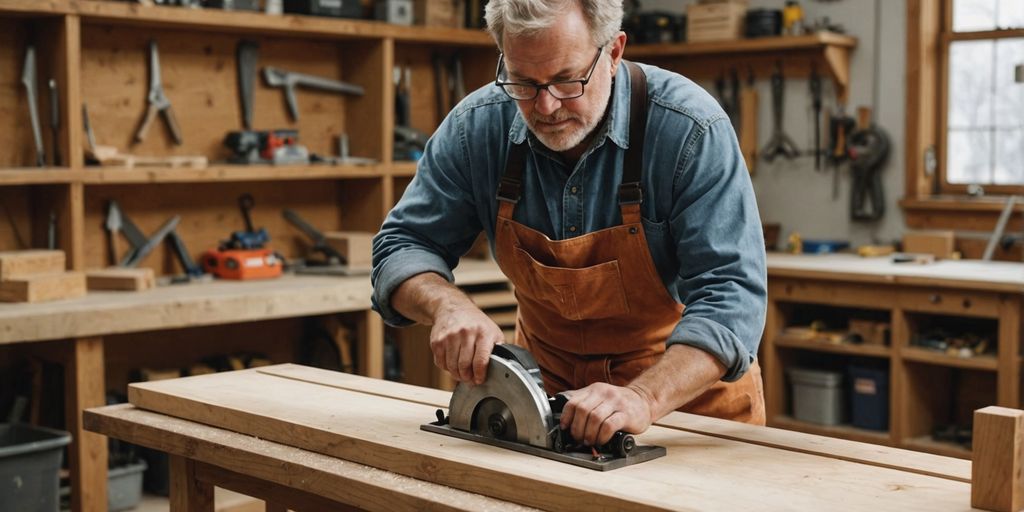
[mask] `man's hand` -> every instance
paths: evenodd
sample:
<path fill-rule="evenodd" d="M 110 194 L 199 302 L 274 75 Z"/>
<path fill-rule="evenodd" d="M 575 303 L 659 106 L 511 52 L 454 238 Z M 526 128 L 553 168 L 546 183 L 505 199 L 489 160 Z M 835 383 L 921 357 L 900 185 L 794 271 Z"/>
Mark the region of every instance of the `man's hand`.
<path fill-rule="evenodd" d="M 597 446 L 608 442 L 616 431 L 621 430 L 634 434 L 639 434 L 647 430 L 652 422 L 651 405 L 641 389 L 630 386 L 622 387 L 604 383 L 595 383 L 581 389 L 566 393 L 569 399 L 562 411 L 560 426 L 564 429 L 568 429 L 575 440 L 591 446 Z"/>
<path fill-rule="evenodd" d="M 430 345 L 434 358 L 434 363 L 440 368 L 446 370 L 458 381 L 482 384 L 485 378 L 490 356 L 494 345 L 504 341 L 504 336 L 499 327 L 476 306 L 471 304 L 467 306 L 442 310 L 435 319 L 430 338 Z"/>

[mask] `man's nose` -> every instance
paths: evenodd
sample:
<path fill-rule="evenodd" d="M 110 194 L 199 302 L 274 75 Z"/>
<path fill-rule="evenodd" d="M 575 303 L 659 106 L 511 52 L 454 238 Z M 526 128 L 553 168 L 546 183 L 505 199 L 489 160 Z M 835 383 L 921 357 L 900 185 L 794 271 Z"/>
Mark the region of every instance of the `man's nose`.
<path fill-rule="evenodd" d="M 535 109 L 543 115 L 550 115 L 559 109 L 561 105 L 561 100 L 558 99 L 551 95 L 549 91 L 546 88 L 539 91 L 537 96 L 535 99 Z"/>

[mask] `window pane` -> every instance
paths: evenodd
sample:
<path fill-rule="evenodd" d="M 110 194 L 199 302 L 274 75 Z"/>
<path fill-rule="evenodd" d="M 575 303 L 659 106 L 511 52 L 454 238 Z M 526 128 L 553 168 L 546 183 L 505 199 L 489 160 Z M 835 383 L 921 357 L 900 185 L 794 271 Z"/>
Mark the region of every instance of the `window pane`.
<path fill-rule="evenodd" d="M 1001 28 L 1024 28 L 1024 0 L 1000 0 L 997 25 Z"/>
<path fill-rule="evenodd" d="M 996 149 L 996 158 L 994 174 L 994 182 L 998 184 L 1024 184 L 1024 129 L 998 130 L 995 135 Z"/>
<path fill-rule="evenodd" d="M 997 128 L 1024 129 L 1024 83 L 1016 83 L 1014 73 L 1016 65 L 1024 63 L 1024 38 L 996 40 L 996 49 L 995 83 L 996 91 L 994 102 L 994 123 Z M 1024 0 L 1018 0 L 1023 6 Z"/>
<path fill-rule="evenodd" d="M 991 30 L 996 28 L 997 10 L 997 0 L 954 0 L 953 19 L 953 27 L 954 31 L 972 31 Z M 1022 0 L 1010 0 L 1004 3 L 1020 2 Z"/>
<path fill-rule="evenodd" d="M 992 182 L 992 133 L 988 131 L 950 131 L 947 140 L 948 145 L 946 173 L 948 182 L 954 184 L 970 184 L 974 183 L 987 184 Z"/>
<path fill-rule="evenodd" d="M 948 129 L 953 130 L 988 127 L 992 124 L 993 98 L 994 94 L 992 66 L 994 57 L 994 42 L 990 40 L 955 42 L 950 45 L 950 57 L 948 109 Z"/>

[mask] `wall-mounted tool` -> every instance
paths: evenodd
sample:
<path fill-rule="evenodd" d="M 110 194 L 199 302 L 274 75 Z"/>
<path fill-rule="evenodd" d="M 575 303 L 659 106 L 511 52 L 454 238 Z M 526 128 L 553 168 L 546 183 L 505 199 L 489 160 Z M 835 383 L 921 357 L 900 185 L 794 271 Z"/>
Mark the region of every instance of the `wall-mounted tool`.
<path fill-rule="evenodd" d="M 880 173 L 888 157 L 890 148 L 890 140 L 887 133 L 871 121 L 871 110 L 863 107 L 859 111 L 858 129 L 849 136 L 848 149 L 853 177 L 850 209 L 851 219 L 857 221 L 876 221 L 884 215 L 885 209 L 883 188 Z"/>
<path fill-rule="evenodd" d="M 245 164 L 270 163 L 277 165 L 301 164 L 310 163 L 310 155 L 306 147 L 298 144 L 298 130 L 269 130 L 267 131 L 238 131 L 230 132 L 225 139 L 224 144 L 233 151 L 234 155 L 229 160 L 230 162 Z"/>
<path fill-rule="evenodd" d="M 667 453 L 663 446 L 638 446 L 633 436 L 624 432 L 616 432 L 610 442 L 598 447 L 585 447 L 573 440 L 568 430 L 561 430 L 558 425 L 566 400 L 564 395 L 548 397 L 541 381 L 539 367 L 530 353 L 524 348 L 506 344 L 494 346 L 484 383 L 471 386 L 465 383 L 458 384 L 451 397 L 448 417 L 442 409 L 437 411 L 438 421 L 421 425 L 423 430 L 501 447 L 599 471 L 611 470 L 661 457 Z"/>
<path fill-rule="evenodd" d="M 87 105 L 83 102 L 82 108 L 83 129 L 85 133 L 88 147 L 90 153 L 95 153 L 96 149 L 96 143 L 95 136 L 90 123 Z"/>
<path fill-rule="evenodd" d="M 827 157 L 826 162 L 833 167 L 832 199 L 839 199 L 839 165 L 848 159 L 847 144 L 847 137 L 855 128 L 855 121 L 844 114 L 844 108 L 841 103 L 830 115 L 828 123 L 829 137 L 827 148 Z"/>
<path fill-rule="evenodd" d="M 395 102 L 395 119 L 393 153 L 393 160 L 418 160 L 422 155 L 429 135 L 412 127 L 410 123 L 410 107 L 411 71 L 409 67 L 403 69 L 396 66 L 394 70 L 394 78 L 396 87 Z"/>
<path fill-rule="evenodd" d="M 57 216 L 56 212 L 51 211 L 49 215 L 49 219 L 47 233 L 47 247 L 49 250 L 53 250 L 57 249 Z"/>
<path fill-rule="evenodd" d="M 354 84 L 311 75 L 281 70 L 273 67 L 264 67 L 262 71 L 264 80 L 269 87 L 282 88 L 291 118 L 295 121 L 299 121 L 299 113 L 294 89 L 299 86 L 344 94 L 361 95 L 365 94 L 364 88 Z"/>
<path fill-rule="evenodd" d="M 749 172 L 753 175 L 756 171 L 758 126 L 758 94 L 755 85 L 755 79 L 752 69 L 748 71 L 746 83 L 742 88 L 740 94 L 740 131 L 739 144 Z"/>
<path fill-rule="evenodd" d="M 325 275 L 349 275 L 366 274 L 365 269 L 350 269 L 344 255 L 329 243 L 326 236 L 306 221 L 294 211 L 290 209 L 284 209 L 282 213 L 283 217 L 307 236 L 314 243 L 310 249 L 311 253 L 320 255 L 320 258 L 305 258 L 297 262 L 293 262 L 292 267 L 296 274 Z"/>
<path fill-rule="evenodd" d="M 105 227 L 108 232 L 109 249 L 111 264 L 116 266 L 120 261 L 120 256 L 121 252 L 120 248 L 119 237 L 123 226 L 122 213 L 116 201 L 111 200 L 108 205 Z"/>
<path fill-rule="evenodd" d="M 61 166 L 60 139 L 60 118 L 59 95 L 55 79 L 50 79 L 48 83 L 50 106 L 50 125 L 52 137 L 52 160 L 54 166 Z"/>
<path fill-rule="evenodd" d="M 761 151 L 761 155 L 766 161 L 771 162 L 778 156 L 783 156 L 789 159 L 795 159 L 799 154 L 799 150 L 789 135 L 785 133 L 783 127 L 784 105 L 784 93 L 785 85 L 781 61 L 776 64 L 776 69 L 771 76 L 772 109 L 773 115 L 773 132 L 768 142 Z"/>
<path fill-rule="evenodd" d="M 162 81 L 158 49 L 156 41 L 152 39 L 149 43 L 149 87 L 147 95 L 147 109 L 144 117 L 135 134 L 134 142 L 139 143 L 144 140 L 153 121 L 158 113 L 162 116 L 171 134 L 175 144 L 179 145 L 183 143 L 182 135 L 178 126 L 171 104 L 164 91 Z"/>
<path fill-rule="evenodd" d="M 812 108 L 814 119 L 814 148 L 815 170 L 819 171 L 822 169 L 821 160 L 821 151 L 820 147 L 821 129 L 822 93 L 822 83 L 821 78 L 817 71 L 817 66 L 812 63 L 809 84 L 812 100 Z"/>
<path fill-rule="evenodd" d="M 182 267 L 184 274 L 171 279 L 171 283 L 178 283 L 208 280 L 212 277 L 203 271 L 202 267 L 195 263 L 188 251 L 182 239 L 175 229 L 168 234 L 167 239 L 170 243 L 179 263 Z"/>
<path fill-rule="evenodd" d="M 29 45 L 26 49 L 22 73 L 21 82 L 26 91 L 26 95 L 29 107 L 30 118 L 36 150 L 36 165 L 44 168 L 46 164 L 45 151 L 43 143 L 41 124 L 38 110 L 37 97 L 36 54 L 34 45 Z"/>
<path fill-rule="evenodd" d="M 243 128 L 248 131 L 253 129 L 253 118 L 254 91 L 259 48 L 258 42 L 243 40 L 238 43 L 236 51 L 239 95 L 243 119 Z"/>
<path fill-rule="evenodd" d="M 173 230 L 174 230 L 180 221 L 180 216 L 175 215 L 154 232 L 152 236 L 145 240 L 144 244 L 136 245 L 133 241 L 133 247 L 119 265 L 123 267 L 135 267 L 158 246 L 162 243 L 165 237 Z M 122 214 L 122 221 L 126 220 Z M 131 236 L 128 240 L 132 241 Z"/>

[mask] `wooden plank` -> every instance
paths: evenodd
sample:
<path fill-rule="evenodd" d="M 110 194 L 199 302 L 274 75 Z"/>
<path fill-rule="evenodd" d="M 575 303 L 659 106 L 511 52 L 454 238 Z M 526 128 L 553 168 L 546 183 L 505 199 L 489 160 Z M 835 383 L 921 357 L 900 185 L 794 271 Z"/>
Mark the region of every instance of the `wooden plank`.
<path fill-rule="evenodd" d="M 999 316 L 998 335 L 997 342 L 998 352 L 997 396 L 996 405 L 1014 408 L 1021 408 L 1021 387 L 1024 383 L 1021 379 L 1021 343 L 1022 321 L 1022 298 L 1018 295 L 1003 301 Z"/>
<path fill-rule="evenodd" d="M 377 164 L 365 165 L 234 165 L 217 164 L 201 169 L 161 169 L 157 168 L 137 169 L 114 168 L 91 169 L 81 177 L 86 184 L 129 184 L 152 183 L 192 183 L 215 182 L 272 181 L 295 181 L 377 177 L 383 173 L 383 166 Z"/>
<path fill-rule="evenodd" d="M 93 292 L 86 298 L 46 304 L 14 304 L 0 307 L 0 344 L 9 343 L 211 325 L 352 311 L 370 310 L 371 285 L 365 276 L 350 277 L 297 276 L 287 275 L 270 281 L 229 282 L 219 281 L 178 286 L 159 287 L 145 294 L 126 294 L 115 292 Z"/>
<path fill-rule="evenodd" d="M 971 465 L 969 461 L 953 460 L 932 455 L 816 435 L 810 435 L 773 428 L 766 428 L 686 413 L 674 413 L 654 423 L 659 426 L 678 429 L 700 434 L 718 437 L 881 467 L 885 467 L 962 482 L 970 482 Z M 299 381 L 334 387 L 379 396 L 399 398 L 405 401 L 443 408 L 447 406 L 451 396 L 449 392 L 393 382 L 370 380 L 362 377 L 290 364 L 258 368 L 257 372 Z"/>
<path fill-rule="evenodd" d="M 430 510 L 500 510 L 524 511 L 529 509 L 517 505 L 384 471 L 371 467 L 237 433 L 139 409 L 125 404 L 91 409 L 85 413 L 86 424 L 89 429 L 109 436 L 177 455 L 186 455 L 198 461 L 275 484 L 297 488 L 316 495 L 367 510 L 396 512 Z"/>
<path fill-rule="evenodd" d="M 0 282 L 0 302 L 23 302 L 31 303 L 78 298 L 86 295 L 86 281 L 84 273 L 72 271 L 56 273 L 35 275 L 15 278 Z"/>
<path fill-rule="evenodd" d="M 0 282 L 34 275 L 59 273 L 65 270 L 66 260 L 64 251 L 56 250 L 23 250 L 19 251 L 0 251 Z"/>
<path fill-rule="evenodd" d="M 133 385 L 129 388 L 130 399 L 135 405 L 280 442 L 301 444 L 333 456 L 531 506 L 576 510 L 597 507 L 645 509 L 734 507 L 763 508 L 767 496 L 786 488 L 785 508 L 820 509 L 840 498 L 852 508 L 886 510 L 962 510 L 969 496 L 968 484 L 806 454 L 802 454 L 655 426 L 639 438 L 641 443 L 667 446 L 668 456 L 623 471 L 599 473 L 515 452 L 420 431 L 418 425 L 432 418 L 435 407 L 299 382 L 250 371 L 244 371 Z M 742 460 L 743 486 L 721 485 L 738 480 L 736 460 Z M 814 474 L 815 486 L 800 484 Z M 304 397 L 299 405 L 293 397 Z"/>
<path fill-rule="evenodd" d="M 853 49 L 857 44 L 857 38 L 831 33 L 817 33 L 803 36 L 788 36 L 692 43 L 658 44 L 635 44 L 627 46 L 626 59 L 640 59 L 652 57 L 680 56 L 734 53 L 768 53 L 782 51 L 805 49 L 823 49 L 828 46 L 835 46 Z"/>
<path fill-rule="evenodd" d="M 987 407 L 974 412 L 973 458 L 975 462 L 972 473 L 972 491 L 971 506 L 983 509 L 1002 512 L 1016 512 L 1024 507 L 1024 438 L 1024 411 L 999 407 Z"/>
<path fill-rule="evenodd" d="M 89 270 L 85 273 L 88 290 L 106 290 L 139 291 L 149 290 L 155 286 L 155 279 L 152 269 L 146 268 L 123 268 L 114 267 L 110 268 Z"/>
<path fill-rule="evenodd" d="M 223 469 L 214 465 L 203 463 L 196 463 L 196 475 L 199 480 L 264 500 L 266 504 L 266 512 L 286 512 L 290 510 L 316 510 L 344 512 L 358 512 L 364 509 L 353 507 L 309 493 L 301 491 L 279 484 L 256 480 L 244 474 Z"/>
<path fill-rule="evenodd" d="M 169 455 L 169 495 L 171 512 L 214 512 L 214 497 L 213 486 L 206 482 L 201 481 L 196 474 L 196 462 L 179 455 Z"/>
<path fill-rule="evenodd" d="M 108 450 L 106 437 L 85 429 L 82 413 L 87 408 L 105 405 L 104 350 L 102 338 L 81 338 L 69 342 L 67 358 L 64 362 L 66 426 L 73 439 L 68 449 L 71 487 L 71 507 L 74 512 L 107 511 L 107 483 Z"/>
<path fill-rule="evenodd" d="M 905 137 L 907 150 L 905 156 L 905 195 L 909 198 L 923 198 L 931 195 L 938 173 L 936 168 L 930 174 L 925 168 L 925 153 L 928 148 L 935 150 L 939 135 L 937 113 L 946 111 L 945 105 L 939 105 L 940 88 L 945 87 L 941 82 L 939 55 L 940 9 L 939 2 L 928 0 L 907 0 L 906 77 L 906 114 Z M 942 155 L 936 154 L 936 159 Z M 944 119 L 941 125 L 945 126 Z"/>

